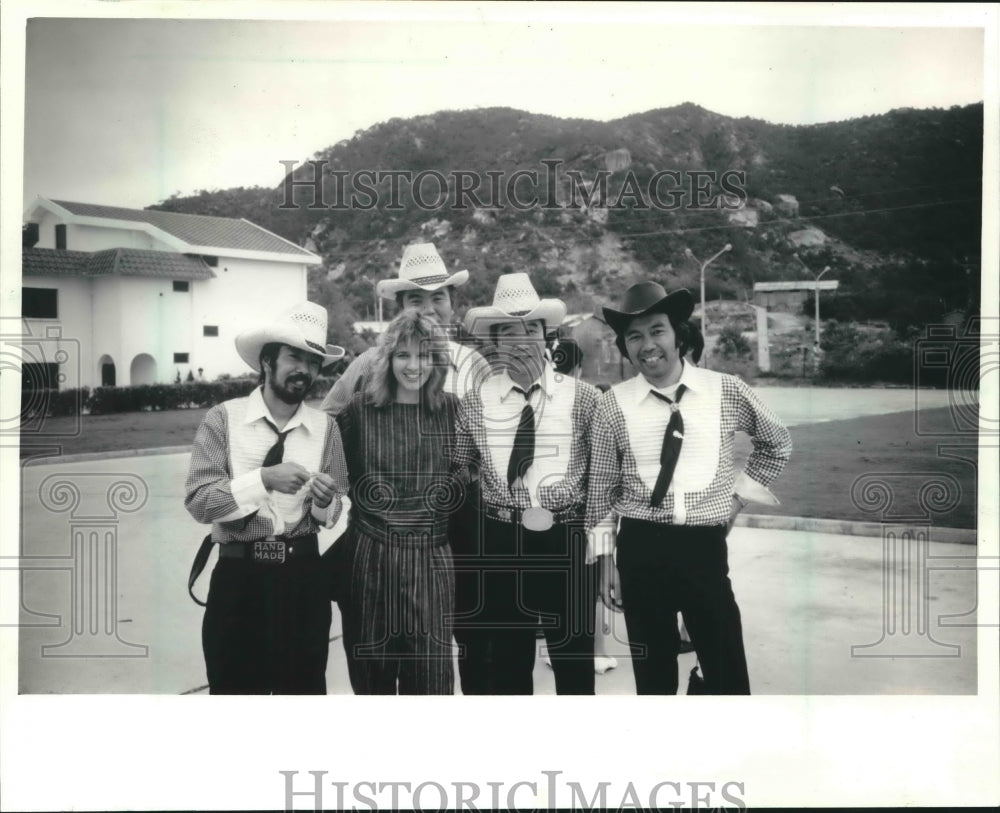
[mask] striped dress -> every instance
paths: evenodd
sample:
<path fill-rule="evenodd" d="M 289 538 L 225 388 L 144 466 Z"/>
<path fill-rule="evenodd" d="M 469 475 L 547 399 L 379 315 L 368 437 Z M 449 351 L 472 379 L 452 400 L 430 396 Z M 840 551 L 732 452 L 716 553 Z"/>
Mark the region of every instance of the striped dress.
<path fill-rule="evenodd" d="M 356 694 L 453 694 L 452 621 L 454 610 L 454 573 L 447 535 L 449 514 L 460 500 L 450 475 L 458 399 L 447 393 L 442 408 L 434 412 L 419 405 L 391 404 L 381 409 L 365 402 L 365 393 L 357 393 L 337 419 L 341 430 L 350 483 L 351 510 L 346 552 L 350 576 L 340 604 L 343 620 L 343 638 L 352 688 Z"/>

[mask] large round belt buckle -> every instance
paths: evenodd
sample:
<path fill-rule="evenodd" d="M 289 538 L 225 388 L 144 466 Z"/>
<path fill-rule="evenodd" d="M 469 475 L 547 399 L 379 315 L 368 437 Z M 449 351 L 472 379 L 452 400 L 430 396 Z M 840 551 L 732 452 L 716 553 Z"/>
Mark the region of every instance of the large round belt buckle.
<path fill-rule="evenodd" d="M 552 527 L 554 523 L 553 513 L 547 509 L 539 507 L 532 507 L 522 511 L 522 526 L 527 530 L 537 532 L 541 532 L 546 531 Z"/>

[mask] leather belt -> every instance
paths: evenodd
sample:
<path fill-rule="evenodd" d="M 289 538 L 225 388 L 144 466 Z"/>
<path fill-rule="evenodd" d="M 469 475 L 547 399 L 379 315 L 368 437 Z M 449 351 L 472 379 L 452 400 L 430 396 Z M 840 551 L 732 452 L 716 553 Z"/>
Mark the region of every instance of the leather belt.
<path fill-rule="evenodd" d="M 270 565 L 284 564 L 292 559 L 307 559 L 319 557 L 317 534 L 307 534 L 291 538 L 281 535 L 243 542 L 230 542 L 219 545 L 219 558 L 232 558 L 249 560 L 258 563 Z"/>
<path fill-rule="evenodd" d="M 582 521 L 584 517 L 584 512 L 581 506 L 573 506 L 555 511 L 549 511 L 539 508 L 533 508 L 525 509 L 492 505 L 487 502 L 484 506 L 484 512 L 487 517 L 493 520 L 513 524 L 521 524 L 529 530 L 536 530 L 533 526 L 533 512 L 544 512 L 551 515 L 551 524 L 563 524 Z"/>

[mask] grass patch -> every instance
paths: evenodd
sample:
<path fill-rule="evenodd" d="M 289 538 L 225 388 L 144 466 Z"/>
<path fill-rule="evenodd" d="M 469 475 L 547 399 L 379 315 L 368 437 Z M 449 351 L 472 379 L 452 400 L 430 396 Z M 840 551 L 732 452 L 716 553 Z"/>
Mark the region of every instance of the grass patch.
<path fill-rule="evenodd" d="M 903 412 L 796 426 L 790 429 L 794 446 L 792 458 L 772 489 L 781 502 L 780 506 L 750 505 L 746 511 L 752 513 L 882 522 L 925 523 L 940 527 L 977 528 L 977 468 L 972 464 L 938 455 L 938 446 L 953 429 L 951 409 L 921 410 L 921 428 L 941 435 L 917 435 L 914 428 L 914 412 Z M 886 510 L 876 512 L 863 510 L 852 499 L 852 489 L 857 479 L 866 475 L 877 475 L 893 491 L 893 502 Z M 956 504 L 946 510 L 934 510 L 934 495 L 923 493 L 926 508 L 921 506 L 921 490 L 937 474 L 950 475 L 959 485 Z M 737 435 L 737 453 L 745 456 L 752 448 L 747 436 Z M 975 438 L 958 438 L 954 441 L 968 443 L 976 461 Z"/>

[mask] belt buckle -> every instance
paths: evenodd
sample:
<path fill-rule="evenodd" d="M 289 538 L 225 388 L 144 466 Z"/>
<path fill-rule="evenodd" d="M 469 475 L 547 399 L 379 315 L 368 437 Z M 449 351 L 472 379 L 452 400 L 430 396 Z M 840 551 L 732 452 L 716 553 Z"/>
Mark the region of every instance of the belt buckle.
<path fill-rule="evenodd" d="M 253 544 L 252 557 L 254 561 L 267 564 L 284 564 L 286 560 L 286 544 L 284 540 L 278 539 L 273 537 L 269 537 L 262 540 L 256 540 Z"/>
<path fill-rule="evenodd" d="M 543 532 L 548 530 L 554 525 L 554 516 L 552 512 L 547 509 L 540 507 L 533 507 L 522 510 L 521 523 L 526 530 L 537 532 Z"/>

